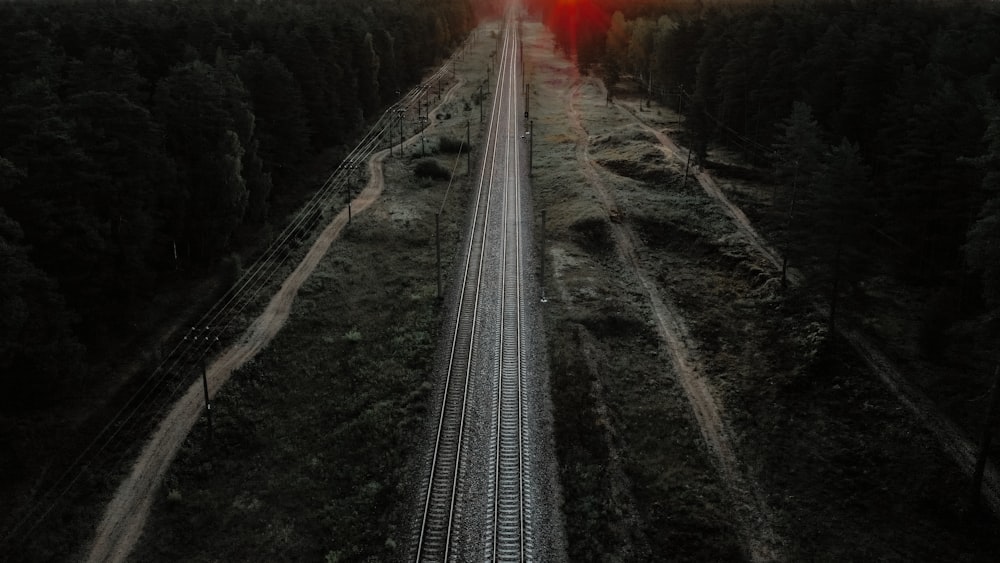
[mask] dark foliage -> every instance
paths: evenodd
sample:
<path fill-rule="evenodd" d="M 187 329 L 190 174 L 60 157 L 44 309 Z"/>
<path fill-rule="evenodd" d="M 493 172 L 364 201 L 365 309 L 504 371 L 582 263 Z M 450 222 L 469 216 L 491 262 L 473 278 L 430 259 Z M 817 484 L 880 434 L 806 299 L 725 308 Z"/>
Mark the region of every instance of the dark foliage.
<path fill-rule="evenodd" d="M 997 304 L 998 209 L 996 193 L 997 125 L 987 130 L 1000 87 L 1000 12 L 985 3 L 842 2 L 774 3 L 731 2 L 720 8 L 704 8 L 700 2 L 593 0 L 579 3 L 568 19 L 561 3 L 538 0 L 532 4 L 546 14 L 563 48 L 576 52 L 581 66 L 603 62 L 605 78 L 629 77 L 641 83 L 650 96 L 682 112 L 692 148 L 704 164 L 709 143 L 721 143 L 739 151 L 748 164 L 769 166 L 784 188 L 777 192 L 777 204 L 787 209 L 785 246 L 792 258 L 822 273 L 813 279 L 846 293 L 864 274 L 890 274 L 904 283 L 931 288 L 947 288 L 959 297 L 954 306 L 971 314 Z M 966 289 L 982 285 L 983 296 Z M 584 7 L 602 17 L 585 15 Z"/>
<path fill-rule="evenodd" d="M 417 162 L 414 169 L 414 174 L 419 177 L 440 180 L 448 180 L 451 176 L 450 170 L 436 160 L 431 158 L 426 158 Z"/>
<path fill-rule="evenodd" d="M 107 343 L 123 335 L 130 319 L 172 278 L 213 267 L 232 252 L 235 232 L 267 221 L 269 204 L 296 167 L 322 149 L 351 139 L 386 104 L 420 78 L 421 70 L 448 52 L 473 25 L 471 6 L 464 0 L 430 0 L 418 6 L 389 0 L 322 2 L 196 2 L 0 3 L 0 320 L 0 394 L 7 404 L 21 404 L 29 393 L 45 401 L 53 388 L 72 389 L 71 381 L 82 382 L 88 366 L 104 362 Z"/>
<path fill-rule="evenodd" d="M 444 153 L 461 154 L 470 149 L 465 144 L 464 140 L 446 136 L 440 136 L 438 142 L 439 150 Z"/>

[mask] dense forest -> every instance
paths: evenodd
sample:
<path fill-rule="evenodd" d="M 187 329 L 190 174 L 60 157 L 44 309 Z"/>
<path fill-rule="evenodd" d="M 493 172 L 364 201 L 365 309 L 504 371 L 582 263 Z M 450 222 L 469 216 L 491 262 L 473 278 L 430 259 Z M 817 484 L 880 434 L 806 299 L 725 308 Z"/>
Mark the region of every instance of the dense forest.
<path fill-rule="evenodd" d="M 178 1 L 166 2 L 0 3 L 0 406 L 4 408 L 26 408 L 55 400 L 88 383 L 112 340 L 130 331 L 128 319 L 173 279 L 206 270 L 233 252 L 233 239 L 241 232 L 266 231 L 270 204 L 302 164 L 325 149 L 348 143 L 364 124 L 420 79 L 422 70 L 450 52 L 474 25 L 473 7 L 466 0 L 296 2 Z"/>
<path fill-rule="evenodd" d="M 1000 66 L 1000 13 L 987 3 L 891 2 L 683 3 L 592 0 L 573 4 L 538 0 L 532 4 L 554 30 L 562 47 L 575 55 L 582 70 L 594 69 L 612 86 L 621 78 L 632 78 L 652 98 L 682 113 L 689 144 L 704 165 L 709 143 L 728 147 L 747 165 L 784 187 L 776 193 L 775 205 L 787 209 L 780 244 L 793 263 L 810 269 L 826 293 L 833 284 L 832 304 L 867 277 L 886 276 L 935 296 L 924 305 L 926 352 L 933 352 L 951 321 L 976 317 L 996 333 L 1000 300 Z"/>

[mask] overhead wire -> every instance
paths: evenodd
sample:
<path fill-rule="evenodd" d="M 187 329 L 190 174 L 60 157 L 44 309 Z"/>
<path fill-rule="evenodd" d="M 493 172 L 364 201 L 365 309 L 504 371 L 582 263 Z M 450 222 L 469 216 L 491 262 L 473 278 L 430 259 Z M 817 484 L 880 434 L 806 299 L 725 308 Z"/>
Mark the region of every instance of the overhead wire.
<path fill-rule="evenodd" d="M 212 352 L 217 342 L 224 342 L 226 336 L 235 326 L 240 315 L 257 302 L 260 294 L 292 257 L 289 246 L 293 240 L 317 234 L 319 220 L 350 180 L 356 166 L 365 161 L 378 149 L 384 136 L 394 124 L 396 110 L 410 111 L 428 91 L 430 87 L 446 77 L 450 57 L 438 70 L 384 111 L 359 142 L 333 171 L 268 246 L 229 288 L 174 344 L 170 350 L 149 373 L 118 410 L 87 444 L 53 483 L 4 532 L 0 545 L 5 552 L 24 543 L 59 503 L 68 495 L 95 460 L 126 430 L 135 430 L 140 413 L 153 413 L 144 423 L 150 426 L 160 419 L 166 406 L 172 403 L 181 388 L 190 383 L 190 372 Z M 165 399 L 160 389 L 173 376 L 177 380 Z M 148 407 L 159 396 L 160 406 L 154 410 Z M 126 453 L 119 452 L 119 461 Z"/>

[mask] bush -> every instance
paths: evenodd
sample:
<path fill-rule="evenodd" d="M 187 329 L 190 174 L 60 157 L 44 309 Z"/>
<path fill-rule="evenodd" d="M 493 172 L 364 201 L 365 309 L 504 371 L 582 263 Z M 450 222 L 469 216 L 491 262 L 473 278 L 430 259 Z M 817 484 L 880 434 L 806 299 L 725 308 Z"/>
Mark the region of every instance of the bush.
<path fill-rule="evenodd" d="M 418 161 L 415 167 L 414 172 L 417 177 L 428 178 L 439 180 L 446 180 L 450 178 L 451 174 L 449 170 L 443 166 L 435 159 L 428 158 Z"/>
<path fill-rule="evenodd" d="M 464 144 L 463 140 L 458 139 L 451 137 L 441 136 L 438 140 L 439 151 L 446 153 L 460 154 L 468 149 Z"/>

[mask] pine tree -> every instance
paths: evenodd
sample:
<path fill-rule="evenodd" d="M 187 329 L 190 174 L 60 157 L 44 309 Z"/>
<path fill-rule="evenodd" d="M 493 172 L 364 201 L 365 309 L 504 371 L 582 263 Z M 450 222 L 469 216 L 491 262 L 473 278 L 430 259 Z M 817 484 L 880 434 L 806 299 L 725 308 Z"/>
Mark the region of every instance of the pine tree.
<path fill-rule="evenodd" d="M 824 155 L 812 182 L 813 195 L 805 201 L 810 208 L 800 221 L 800 232 L 811 254 L 827 266 L 823 275 L 824 268 L 820 267 L 820 281 L 826 281 L 830 287 L 830 307 L 829 322 L 832 329 L 835 324 L 843 288 L 859 279 L 864 272 L 868 255 L 864 236 L 870 222 L 871 209 L 866 199 L 870 170 L 862 161 L 859 147 L 844 138 L 839 145 L 832 146 Z"/>
<path fill-rule="evenodd" d="M 964 248 L 967 263 L 970 269 L 980 274 L 983 287 L 983 295 L 989 307 L 995 311 L 1000 310 L 1000 108 L 995 104 L 990 108 L 991 118 L 985 137 L 988 149 L 979 161 L 985 172 L 982 184 L 983 189 L 988 195 L 976 220 L 968 230 L 967 241 Z"/>
<path fill-rule="evenodd" d="M 86 375 L 81 366 L 84 349 L 73 336 L 73 326 L 77 319 L 68 309 L 55 281 L 32 262 L 28 247 L 24 245 L 22 228 L 0 208 L 0 411 L 44 404 L 61 396 L 72 382 L 81 380 Z M 12 190 L 27 176 L 6 159 L 0 156 L 0 193 Z"/>
<path fill-rule="evenodd" d="M 795 192 L 799 180 L 810 178 L 817 172 L 824 147 L 821 128 L 813 116 L 811 107 L 803 102 L 797 101 L 793 103 L 791 114 L 778 125 L 779 135 L 773 146 L 775 153 L 775 161 L 774 165 L 777 178 L 783 184 L 789 187 L 788 205 L 789 213 L 793 212 Z"/>

